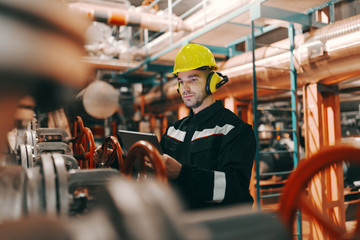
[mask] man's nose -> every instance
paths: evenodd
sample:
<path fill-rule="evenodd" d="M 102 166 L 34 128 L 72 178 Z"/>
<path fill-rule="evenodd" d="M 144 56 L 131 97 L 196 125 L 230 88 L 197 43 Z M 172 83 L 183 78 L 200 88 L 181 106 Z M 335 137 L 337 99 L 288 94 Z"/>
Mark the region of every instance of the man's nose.
<path fill-rule="evenodd" d="M 183 90 L 189 90 L 190 89 L 190 85 L 189 82 L 184 81 L 182 88 L 183 86 Z"/>

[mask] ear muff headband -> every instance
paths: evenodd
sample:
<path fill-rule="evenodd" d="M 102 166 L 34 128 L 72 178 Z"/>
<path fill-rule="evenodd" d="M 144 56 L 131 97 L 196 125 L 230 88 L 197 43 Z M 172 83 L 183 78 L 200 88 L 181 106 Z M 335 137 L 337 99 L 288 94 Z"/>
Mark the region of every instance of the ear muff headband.
<path fill-rule="evenodd" d="M 208 75 L 205 89 L 207 93 L 207 94 L 211 94 L 217 91 L 218 89 L 219 88 L 227 82 L 228 82 L 228 77 L 221 74 L 222 73 L 216 72 L 212 72 Z"/>

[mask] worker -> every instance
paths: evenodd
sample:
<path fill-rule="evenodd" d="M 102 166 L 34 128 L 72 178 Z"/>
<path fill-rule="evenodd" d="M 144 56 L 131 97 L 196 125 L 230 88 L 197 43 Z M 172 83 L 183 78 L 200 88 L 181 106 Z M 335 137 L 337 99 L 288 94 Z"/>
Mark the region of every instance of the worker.
<path fill-rule="evenodd" d="M 175 59 L 173 74 L 177 76 L 178 91 L 184 103 L 190 110 L 189 115 L 169 126 L 161 140 L 161 146 L 164 152 L 163 161 L 166 167 L 169 180 L 177 189 L 185 202 L 185 206 L 189 209 L 196 209 L 242 203 L 252 203 L 253 199 L 249 192 L 249 186 L 256 144 L 252 126 L 244 122 L 235 114 L 224 107 L 221 101 L 215 101 L 213 94 L 220 87 L 227 82 L 227 77 L 215 71 L 218 69 L 214 56 L 208 48 L 195 44 L 187 44 L 178 53 Z"/>

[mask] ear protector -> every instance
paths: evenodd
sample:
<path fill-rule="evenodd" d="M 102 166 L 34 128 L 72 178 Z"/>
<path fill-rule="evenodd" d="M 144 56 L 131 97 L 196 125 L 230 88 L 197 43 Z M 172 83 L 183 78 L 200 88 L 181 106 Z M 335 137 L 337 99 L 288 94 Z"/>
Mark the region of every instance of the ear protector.
<path fill-rule="evenodd" d="M 227 82 L 228 82 L 228 77 L 225 75 L 223 75 L 219 72 L 211 72 L 208 76 L 206 82 L 205 90 L 207 94 L 211 94 L 215 92 L 223 85 Z M 180 93 L 180 86 L 178 82 L 177 85 L 177 92 Z"/>
<path fill-rule="evenodd" d="M 227 82 L 228 82 L 228 77 L 218 72 L 212 72 L 208 75 L 205 88 L 207 94 L 211 94 L 215 92 L 223 85 Z"/>

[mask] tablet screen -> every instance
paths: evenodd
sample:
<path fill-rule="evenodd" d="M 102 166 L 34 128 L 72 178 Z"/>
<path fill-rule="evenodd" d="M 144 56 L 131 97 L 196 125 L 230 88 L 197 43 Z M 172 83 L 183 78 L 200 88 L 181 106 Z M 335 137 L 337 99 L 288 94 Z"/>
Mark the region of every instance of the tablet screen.
<path fill-rule="evenodd" d="M 148 141 L 156 147 L 160 153 L 161 154 L 163 154 L 160 144 L 156 135 L 152 133 L 147 133 L 132 131 L 122 130 L 118 130 L 118 139 L 123 151 L 126 155 L 127 152 L 135 142 L 142 140 Z"/>

